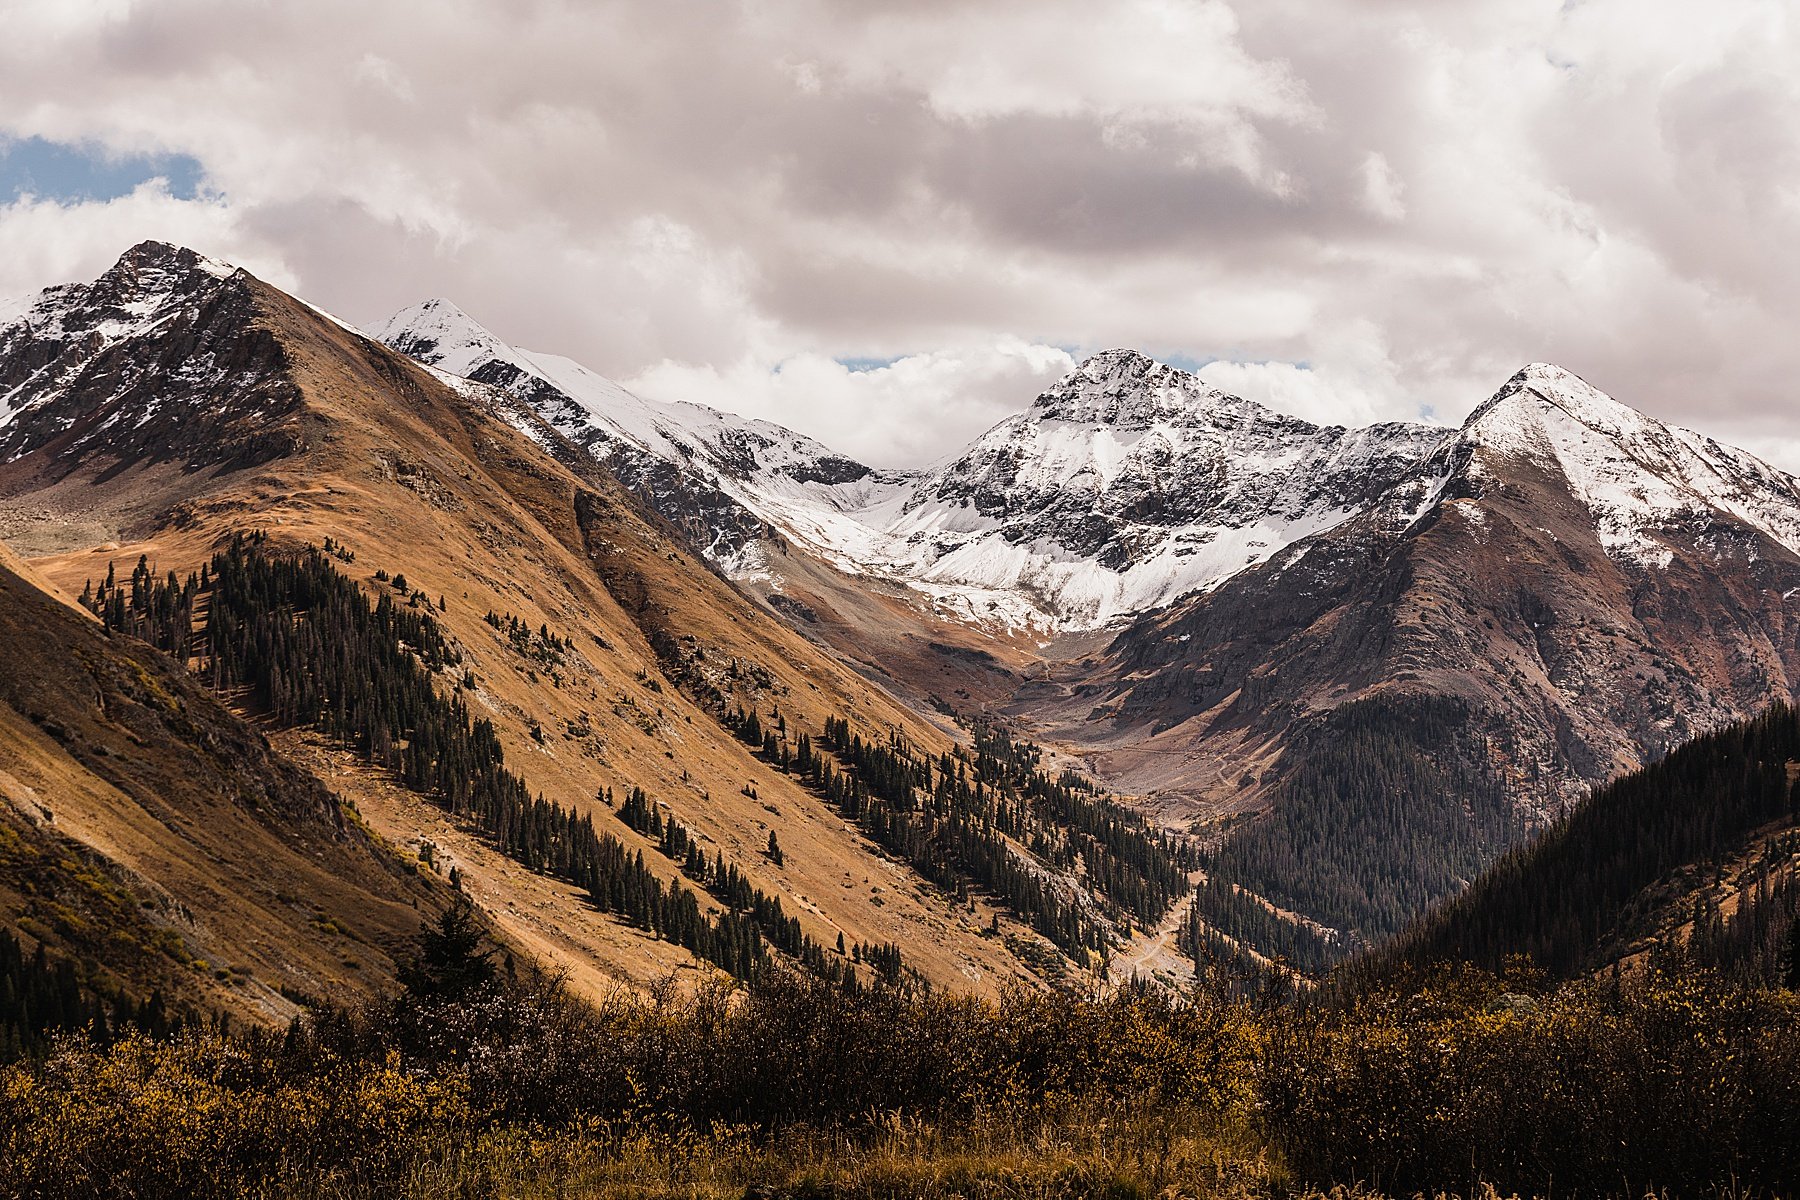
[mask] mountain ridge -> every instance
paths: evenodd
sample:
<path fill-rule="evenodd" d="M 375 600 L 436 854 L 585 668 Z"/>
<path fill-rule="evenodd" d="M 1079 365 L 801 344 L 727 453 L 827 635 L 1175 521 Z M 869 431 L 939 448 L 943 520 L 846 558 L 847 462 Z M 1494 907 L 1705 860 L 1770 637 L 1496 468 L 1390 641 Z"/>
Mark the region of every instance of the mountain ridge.
<path fill-rule="evenodd" d="M 1131 350 L 1097 353 L 1018 415 L 1006 419 L 938 467 L 906 472 L 876 472 L 790 431 L 691 405 L 656 405 L 663 412 L 682 409 L 751 433 L 764 450 L 787 441 L 793 450 L 773 471 L 759 477 L 753 462 L 721 456 L 678 438 L 659 448 L 635 439 L 669 466 L 709 468 L 720 476 L 700 481 L 846 573 L 877 575 L 920 592 L 922 605 L 975 620 L 1056 630 L 1110 624 L 1218 577 L 1227 555 L 1239 562 L 1260 560 L 1286 529 L 1247 530 L 1242 521 L 1181 532 L 1173 521 L 1138 521 L 1160 494 L 1152 477 L 1181 458 L 1164 430 L 1149 430 L 1154 418 L 1202 422 L 1210 413 L 1193 399 L 1209 396 L 1224 428 L 1211 431 L 1211 459 L 1176 488 L 1204 489 L 1229 448 L 1229 425 L 1252 423 L 1277 432 L 1303 431 L 1344 447 L 1346 461 L 1317 456 L 1339 485 L 1338 499 L 1362 494 L 1351 477 L 1366 464 L 1391 472 L 1379 442 L 1396 443 L 1392 457 L 1411 459 L 1432 435 L 1398 422 L 1353 431 L 1315 426 L 1199 386 L 1194 377 Z M 507 347 L 448 302 L 428 302 L 398 314 L 376 332 L 384 341 L 440 369 L 472 371 L 477 382 L 491 382 L 510 368 L 536 381 L 514 391 L 565 429 L 587 417 L 591 431 L 574 439 L 606 457 L 614 454 L 605 426 L 630 426 L 623 411 L 652 404 L 585 370 L 575 399 L 542 369 L 547 357 Z M 1086 463 L 1068 461 L 1082 446 L 1047 447 L 1060 464 L 1048 467 L 1057 488 L 1083 476 L 1101 477 L 1115 509 L 1105 529 L 1088 528 L 1072 548 L 1046 529 L 982 521 L 1000 507 L 1020 507 L 1019 488 L 1047 491 L 1044 480 L 1006 477 L 1008 463 L 1030 463 L 1037 448 L 1015 445 L 1037 419 L 1092 425 Z M 1119 480 L 1117 447 L 1098 445 L 1122 425 L 1154 437 Z M 729 572 L 753 576 L 766 560 L 752 552 L 747 558 L 713 555 Z M 1180 564 L 1222 534 L 1232 547 L 1211 552 L 1206 570 Z M 1069 562 L 1106 549 L 1094 572 L 1069 569 Z M 1309 510 L 1288 523 L 1308 532 L 1327 518 Z M 1146 379 L 1158 390 L 1149 403 L 1133 403 Z M 713 525 L 733 524 L 753 539 L 754 529 L 724 518 L 714 505 Z M 1117 578 L 1136 570 L 1136 589 Z M 664 506 L 681 507 L 663 487 Z M 445 316 L 457 332 L 445 336 Z"/>
<path fill-rule="evenodd" d="M 1552 363 L 1529 363 L 1457 427 L 1386 421 L 1363 427 L 1319 426 L 1212 388 L 1201 378 L 1124 347 L 1096 352 L 1030 403 L 933 467 L 876 473 L 793 432 L 693 405 L 657 405 L 567 361 L 511 349 L 456 310 L 483 348 L 477 375 L 503 359 L 526 366 L 553 393 L 563 390 L 542 365 L 554 360 L 583 385 L 584 404 L 563 406 L 557 423 L 566 429 L 582 421 L 630 425 L 623 410 L 686 411 L 685 434 L 657 447 L 637 439 L 665 477 L 702 462 L 727 502 L 710 505 L 710 527 L 738 530 L 730 551 L 708 555 L 739 579 L 765 571 L 768 556 L 755 548 L 775 531 L 848 573 L 879 577 L 906 587 L 933 613 L 1048 632 L 1113 627 L 1230 576 L 1376 505 L 1390 487 L 1425 482 L 1419 513 L 1437 500 L 1430 485 L 1461 449 L 1522 450 L 1527 433 L 1505 414 L 1532 397 L 1617 445 L 1621 457 L 1651 475 L 1678 468 L 1694 501 L 1721 504 L 1792 549 L 1800 545 L 1800 482 L 1759 459 L 1627 408 Z M 765 473 L 753 452 L 734 456 L 694 449 L 692 430 L 708 422 L 757 431 L 767 448 L 786 438 L 797 452 Z M 1672 449 L 1780 493 L 1789 512 L 1752 512 L 1730 504 L 1731 480 L 1707 490 Z M 1622 552 L 1654 552 L 1603 487 L 1617 467 L 1587 476 L 1570 464 L 1568 473 L 1591 508 L 1616 510 L 1610 546 Z M 418 312 L 449 303 L 438 300 L 397 315 L 378 333 L 447 371 L 475 361 L 436 349 Z M 794 470 L 793 463 L 831 464 L 831 469 Z M 664 484 L 659 501 L 668 508 L 673 488 Z M 1292 452 L 1308 440 L 1318 443 L 1311 453 Z"/>
<path fill-rule="evenodd" d="M 449 649 L 434 660 L 435 684 L 492 725 L 499 750 L 533 794 L 614 836 L 662 884 L 694 895 L 704 917 L 726 902 L 694 885 L 691 864 L 663 839 L 674 822 L 705 854 L 712 887 L 727 870 L 782 906 L 781 938 L 828 954 L 869 955 L 937 986 L 1038 986 L 1103 968 L 1105 947 L 1126 938 L 1131 917 L 1084 875 L 1084 833 L 1030 812 L 1016 839 L 961 818 L 991 890 L 933 847 L 934 822 L 910 805 L 881 827 L 795 769 L 796 746 L 842 720 L 864 745 L 900 747 L 935 779 L 954 738 L 732 587 L 685 545 L 676 525 L 631 496 L 623 480 L 540 417 L 487 383 L 460 386 L 249 275 L 236 275 L 227 299 L 207 308 L 199 337 L 222 351 L 249 343 L 277 369 L 268 378 L 293 404 L 278 411 L 215 401 L 233 395 L 229 377 L 168 375 L 153 396 L 147 382 L 157 365 L 189 351 L 197 322 L 173 321 L 103 348 L 134 385 L 116 396 L 117 371 L 18 411 L 98 422 L 82 403 L 121 417 L 104 437 L 73 442 L 54 419 L 35 420 L 19 455 L 0 466 L 0 506 L 14 535 L 35 544 L 34 566 L 68 594 L 143 553 L 162 570 L 196 571 L 239 534 L 266 535 L 278 554 L 324 553 L 372 601 L 432 611 Z M 571 983 L 590 996 L 697 968 L 687 950 L 591 905 L 582 888 L 523 866 L 482 830 L 435 808 L 315 731 L 296 727 L 275 732 L 277 746 L 347 796 L 381 836 L 443 872 L 454 865 L 464 888 L 520 953 L 571 972 Z M 215 416 L 225 437 L 275 427 L 288 432 L 271 457 L 220 462 L 176 436 L 157 446 L 127 434 L 149 410 Z M 36 342 L 81 370 L 93 347 Z M 641 788 L 658 821 L 627 816 L 621 802 Z M 743 732 L 765 722 L 772 740 L 749 744 Z M 212 277 L 201 271 L 191 285 L 211 297 Z"/>
<path fill-rule="evenodd" d="M 922 745 L 940 745 L 942 712 L 994 712 L 1078 756 L 1168 825 L 1222 848 L 1214 867 L 1288 912 L 1351 941 L 1389 929 L 1607 777 L 1793 691 L 1800 674 L 1800 626 L 1788 620 L 1784 597 L 1800 591 L 1800 486 L 1754 457 L 1637 414 L 1558 367 L 1529 363 L 1457 430 L 1395 422 L 1354 431 L 1277 414 L 1130 350 L 1104 351 L 929 473 L 877 473 L 778 426 L 643 400 L 566 360 L 514 350 L 445 302 L 419 306 L 381 332 L 426 360 L 420 364 L 248 278 L 183 261 L 193 286 L 150 330 L 108 340 L 130 299 L 69 291 L 70 334 L 48 321 L 0 329 L 13 356 L 7 430 L 31 451 L 0 464 L 7 524 L 45 553 L 154 536 L 192 556 L 198 539 L 270 511 L 364 554 L 403 555 L 406 575 L 444 593 L 481 586 L 495 613 L 526 607 L 528 628 L 611 613 L 593 635 L 631 646 L 679 688 L 707 676 L 700 654 L 783 661 L 790 690 L 829 684 L 845 702 L 861 696 Z M 204 443 L 158 408 L 156 380 L 199 412 Z M 560 699 L 512 693 L 518 715 L 550 705 L 573 730 L 588 720 Z M 430 511 L 416 546 L 380 537 Z M 452 605 L 451 625 L 469 645 L 486 636 Z M 323 471 L 321 486 L 299 489 L 288 463 Z M 1328 848 L 1335 863 L 1301 890 L 1300 875 Z M 1459 811 L 1446 788 L 1485 796 L 1479 813 Z M 747 602 L 671 539 L 765 602 Z M 70 591 L 79 557 L 45 570 Z M 1378 771 L 1341 756 L 1338 743 L 1380 760 Z M 1403 860 L 1439 854 L 1431 872 Z M 472 578 L 459 553 L 487 564 Z"/>

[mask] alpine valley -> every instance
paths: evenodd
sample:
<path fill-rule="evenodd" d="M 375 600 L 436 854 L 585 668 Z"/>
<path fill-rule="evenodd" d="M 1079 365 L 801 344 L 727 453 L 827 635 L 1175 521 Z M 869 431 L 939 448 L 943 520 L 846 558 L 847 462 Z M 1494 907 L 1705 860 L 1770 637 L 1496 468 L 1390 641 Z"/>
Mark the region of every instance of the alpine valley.
<path fill-rule="evenodd" d="M 1315 973 L 1403 929 L 1570 812 L 1615 780 L 1794 697 L 1800 680 L 1800 480 L 1700 434 L 1658 423 L 1554 365 L 1526 365 L 1460 426 L 1319 427 L 1231 395 L 1128 349 L 1101 352 L 948 460 L 910 471 L 875 470 L 781 426 L 692 405 L 648 401 L 570 359 L 510 346 L 445 299 L 426 300 L 364 333 L 226 263 L 146 241 L 94 282 L 50 287 L 0 330 L 0 637 L 11 665 L 0 701 L 0 906 L 35 945 L 78 959 L 95 991 L 282 1023 L 323 995 L 376 995 L 397 976 L 410 930 L 465 895 L 507 954 L 553 967 L 586 996 L 789 967 L 856 988 L 883 980 L 990 993 L 1140 978 L 1185 988 L 1202 962 Z M 1718 853 L 1777 855 L 1761 809 Z M 1686 904 L 1670 861 L 1631 885 Z"/>

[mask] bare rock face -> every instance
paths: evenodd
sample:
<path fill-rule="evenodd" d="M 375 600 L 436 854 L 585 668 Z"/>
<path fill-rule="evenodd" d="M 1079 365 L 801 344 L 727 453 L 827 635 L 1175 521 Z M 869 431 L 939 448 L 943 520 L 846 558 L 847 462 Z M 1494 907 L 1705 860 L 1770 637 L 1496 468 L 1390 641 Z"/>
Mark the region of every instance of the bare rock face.
<path fill-rule="evenodd" d="M 299 433 L 289 419 L 298 408 L 299 394 L 284 374 L 284 355 L 277 340 L 256 325 L 253 283 L 243 272 L 183 249 L 149 241 L 131 249 L 97 281 L 48 289 L 20 319 L 0 329 L 0 465 L 40 450 L 66 467 L 101 456 L 120 462 L 149 460 L 195 467 L 254 465 L 294 450 Z"/>

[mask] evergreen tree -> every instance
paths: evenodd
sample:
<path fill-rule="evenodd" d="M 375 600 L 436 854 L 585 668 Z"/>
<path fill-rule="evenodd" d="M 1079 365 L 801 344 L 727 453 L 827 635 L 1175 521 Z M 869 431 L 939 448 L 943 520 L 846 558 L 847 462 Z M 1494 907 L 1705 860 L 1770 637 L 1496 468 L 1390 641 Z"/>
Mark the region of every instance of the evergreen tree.
<path fill-rule="evenodd" d="M 475 915 L 472 902 L 459 893 L 454 903 L 444 910 L 435 924 L 421 930 L 415 957 L 401 968 L 400 978 L 408 994 L 414 998 L 460 1000 L 491 985 L 496 975 L 493 959 L 498 949 L 487 942 L 487 937 Z"/>

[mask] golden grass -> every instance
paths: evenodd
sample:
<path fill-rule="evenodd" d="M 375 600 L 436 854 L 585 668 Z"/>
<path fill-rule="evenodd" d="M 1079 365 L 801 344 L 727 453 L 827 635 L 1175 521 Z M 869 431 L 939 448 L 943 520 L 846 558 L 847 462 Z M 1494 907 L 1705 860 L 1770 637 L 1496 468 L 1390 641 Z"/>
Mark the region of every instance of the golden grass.
<path fill-rule="evenodd" d="M 702 1133 L 638 1130 L 615 1135 L 601 1126 L 539 1135 L 517 1130 L 418 1148 L 420 1152 L 384 1195 L 413 1200 L 456 1195 L 526 1200 L 554 1197 L 629 1197 L 635 1200 L 736 1200 L 741 1197 L 861 1197 L 902 1200 L 954 1197 L 1032 1198 L 1255 1197 L 1286 1193 L 1288 1180 L 1277 1159 L 1246 1128 L 1222 1126 L 1213 1118 L 1185 1111 L 1110 1120 L 1093 1114 L 1050 1123 L 990 1120 L 957 1130 L 895 1116 L 853 1137 L 797 1128 L 768 1138 L 725 1127 Z M 293 1180 L 275 1193 L 285 1200 L 334 1200 L 360 1194 L 354 1181 Z"/>

